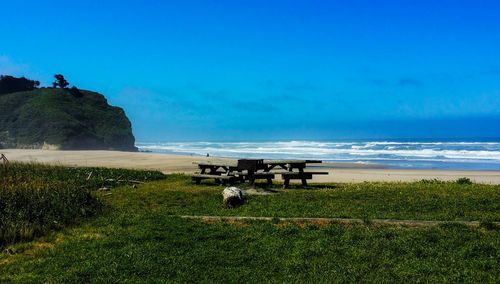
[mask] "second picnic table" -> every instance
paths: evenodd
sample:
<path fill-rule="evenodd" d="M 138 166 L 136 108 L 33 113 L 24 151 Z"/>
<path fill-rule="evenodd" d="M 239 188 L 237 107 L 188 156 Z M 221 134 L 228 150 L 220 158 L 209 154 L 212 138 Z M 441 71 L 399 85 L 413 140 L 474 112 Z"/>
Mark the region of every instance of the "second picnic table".
<path fill-rule="evenodd" d="M 307 165 L 313 163 L 322 163 L 322 160 L 303 160 L 281 161 L 265 161 L 261 159 L 241 159 L 237 161 L 206 161 L 197 163 L 201 172 L 193 174 L 192 178 L 198 185 L 204 179 L 213 179 L 218 183 L 226 183 L 243 182 L 247 179 L 251 185 L 258 179 L 266 179 L 268 184 L 271 184 L 276 174 L 281 174 L 284 181 L 284 189 L 288 186 L 291 179 L 300 179 L 303 185 L 307 185 L 307 179 L 312 179 L 313 175 L 328 174 L 328 172 L 314 172 L 304 171 Z M 276 169 L 282 169 L 278 173 Z"/>

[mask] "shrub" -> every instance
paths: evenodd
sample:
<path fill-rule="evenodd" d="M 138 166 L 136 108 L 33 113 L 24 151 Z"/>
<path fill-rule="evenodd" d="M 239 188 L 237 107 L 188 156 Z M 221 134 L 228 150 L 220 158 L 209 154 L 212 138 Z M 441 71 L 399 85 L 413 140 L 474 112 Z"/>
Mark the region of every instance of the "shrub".
<path fill-rule="evenodd" d="M 458 184 L 464 184 L 469 185 L 473 183 L 470 179 L 466 177 L 463 177 L 456 180 L 457 185 Z"/>
<path fill-rule="evenodd" d="M 40 82 L 38 81 L 31 80 L 24 77 L 18 78 L 11 76 L 7 75 L 3 75 L 1 76 L 0 77 L 0 94 L 4 94 L 23 91 L 28 91 L 36 89 L 40 84 Z"/>
<path fill-rule="evenodd" d="M 96 213 L 101 204 L 96 198 L 92 196 L 89 190 L 79 186 L 74 183 L 60 182 L 48 182 L 38 178 L 25 178 L 3 177 L 0 181 L 0 246 L 7 243 L 11 243 L 20 240 L 27 240 L 40 235 L 49 230 L 71 222 L 76 218 L 90 216 Z"/>
<path fill-rule="evenodd" d="M 99 168 L 76 168 L 35 164 L 26 164 L 13 162 L 5 165 L 0 165 L 0 246 L 21 240 L 28 240 L 52 230 L 73 222 L 78 218 L 91 216 L 97 213 L 102 205 L 99 201 L 90 191 L 102 187 L 109 187 L 165 178 L 162 173 L 155 171 L 145 171 Z"/>

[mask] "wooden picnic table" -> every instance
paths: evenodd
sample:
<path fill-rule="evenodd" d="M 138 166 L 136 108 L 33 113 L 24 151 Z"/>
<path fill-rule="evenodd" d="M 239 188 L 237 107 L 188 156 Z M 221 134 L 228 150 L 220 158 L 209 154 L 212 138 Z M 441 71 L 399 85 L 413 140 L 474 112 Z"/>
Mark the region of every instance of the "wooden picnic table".
<path fill-rule="evenodd" d="M 291 161 L 267 161 L 263 163 L 267 165 L 267 171 L 270 171 L 277 167 L 279 167 L 288 172 L 281 173 L 282 179 L 283 177 L 284 183 L 283 188 L 287 188 L 289 185 L 291 179 L 300 179 L 303 186 L 307 186 L 307 179 L 312 179 L 313 175 L 328 174 L 328 172 L 309 172 L 304 171 L 307 165 L 313 163 L 322 163 L 322 160 L 293 160 Z M 295 168 L 298 171 L 294 171 Z"/>
<path fill-rule="evenodd" d="M 266 179 L 268 184 L 272 184 L 272 179 L 274 179 L 276 173 L 281 174 L 284 181 L 284 189 L 288 186 L 291 179 L 300 179 L 303 185 L 307 185 L 307 179 L 311 179 L 314 174 L 329 174 L 326 172 L 305 172 L 306 165 L 309 163 L 323 163 L 319 160 L 266 161 L 259 159 L 241 159 L 237 161 L 209 161 L 197 162 L 200 173 L 196 173 L 191 177 L 198 184 L 204 179 L 209 179 L 213 178 L 217 183 L 230 183 L 238 181 L 243 182 L 247 179 L 251 185 L 258 179 Z M 280 168 L 286 172 L 280 172 L 272 171 L 277 168 Z"/>
<path fill-rule="evenodd" d="M 301 173 L 305 167 L 306 169 L 306 165 L 312 163 L 322 163 L 322 161 L 320 160 L 289 160 L 287 161 L 264 161 L 264 165 L 266 165 L 266 171 L 270 171 L 277 167 L 279 167 L 285 170 L 289 171 L 293 171 L 293 169 L 298 169 Z"/>
<path fill-rule="evenodd" d="M 202 174 L 207 173 L 216 173 L 220 168 L 224 172 L 226 173 L 237 170 L 237 163 L 227 162 L 218 162 L 206 161 L 208 162 L 203 162 L 197 163 L 200 170 Z"/>
<path fill-rule="evenodd" d="M 205 161 L 197 163 L 200 172 L 193 175 L 192 174 L 192 178 L 198 185 L 202 179 L 209 179 L 213 178 L 216 182 L 216 183 L 220 183 L 224 184 L 227 182 L 233 182 L 239 179 L 237 176 L 229 174 L 237 170 L 237 163 L 220 161 Z"/>

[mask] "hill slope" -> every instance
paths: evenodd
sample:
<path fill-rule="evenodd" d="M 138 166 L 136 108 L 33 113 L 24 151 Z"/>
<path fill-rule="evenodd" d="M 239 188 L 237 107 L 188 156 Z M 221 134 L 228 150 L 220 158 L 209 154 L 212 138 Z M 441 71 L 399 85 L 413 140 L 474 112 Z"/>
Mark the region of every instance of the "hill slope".
<path fill-rule="evenodd" d="M 88 91 L 72 89 L 43 88 L 30 91 L 12 93 L 0 95 L 0 148 L 44 148 L 67 149 L 109 149 L 131 151 L 137 150 L 134 145 L 135 139 L 132 133 L 131 124 L 123 109 L 109 105 L 105 97 L 98 93 Z"/>

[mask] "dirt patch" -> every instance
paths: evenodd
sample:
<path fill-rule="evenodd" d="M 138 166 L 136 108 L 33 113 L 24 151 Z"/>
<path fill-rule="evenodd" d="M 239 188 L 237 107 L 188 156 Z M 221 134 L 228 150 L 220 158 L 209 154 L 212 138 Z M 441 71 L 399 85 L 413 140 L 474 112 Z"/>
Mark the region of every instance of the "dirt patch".
<path fill-rule="evenodd" d="M 404 220 L 382 219 L 377 219 L 365 220 L 353 218 L 314 218 L 316 217 L 309 218 L 305 217 L 287 218 L 265 217 L 247 216 L 193 216 L 186 215 L 182 216 L 171 216 L 174 217 L 178 217 L 192 219 L 201 219 L 206 222 L 211 221 L 222 221 L 229 222 L 227 221 L 242 222 L 255 220 L 270 221 L 276 222 L 278 224 L 282 222 L 293 222 L 300 225 L 305 224 L 316 224 L 319 226 L 325 226 L 330 222 L 337 222 L 346 225 L 363 224 L 375 226 L 389 226 L 412 227 L 424 227 L 450 223 L 455 224 L 461 224 L 476 227 L 479 225 L 479 221 L 438 221 L 416 220 Z M 495 226 L 500 226 L 500 222 L 494 222 Z"/>
<path fill-rule="evenodd" d="M 273 194 L 278 193 L 278 191 L 269 189 L 261 188 L 244 188 L 246 189 L 242 189 L 243 194 L 246 195 L 269 195 Z"/>
<path fill-rule="evenodd" d="M 245 220 L 231 219 L 223 219 L 223 218 L 219 220 L 208 218 L 202 218 L 201 221 L 205 223 L 211 224 L 222 223 L 227 223 L 240 227 L 246 227 L 250 225 L 250 223 L 249 222 Z"/>

